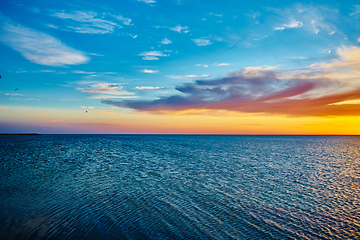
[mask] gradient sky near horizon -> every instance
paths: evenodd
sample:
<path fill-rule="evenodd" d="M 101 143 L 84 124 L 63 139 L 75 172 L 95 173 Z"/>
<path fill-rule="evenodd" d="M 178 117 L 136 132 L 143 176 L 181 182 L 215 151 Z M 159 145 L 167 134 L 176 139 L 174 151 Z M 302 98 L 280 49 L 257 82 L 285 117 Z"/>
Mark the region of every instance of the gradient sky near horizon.
<path fill-rule="evenodd" d="M 0 132 L 8 133 L 27 132 L 50 133 L 179 133 L 202 134 L 360 134 L 360 5 L 354 1 L 247 1 L 133 0 L 73 1 L 15 0 L 0 2 Z"/>

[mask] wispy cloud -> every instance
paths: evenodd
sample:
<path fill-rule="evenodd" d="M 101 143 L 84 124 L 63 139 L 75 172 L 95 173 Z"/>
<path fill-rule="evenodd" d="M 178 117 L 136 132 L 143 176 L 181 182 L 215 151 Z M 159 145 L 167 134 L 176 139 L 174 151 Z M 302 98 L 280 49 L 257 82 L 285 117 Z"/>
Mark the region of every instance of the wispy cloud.
<path fill-rule="evenodd" d="M 213 15 L 218 17 L 222 17 L 224 15 L 222 14 L 216 14 L 211 12 L 210 14 L 209 12 L 209 16 Z"/>
<path fill-rule="evenodd" d="M 180 94 L 149 101 L 133 100 L 116 101 L 104 100 L 103 103 L 115 106 L 130 108 L 142 111 L 162 112 L 192 110 L 222 110 L 242 112 L 280 114 L 291 116 L 328 116 L 359 115 L 360 109 L 360 87 L 358 67 L 360 63 L 360 48 L 354 47 L 338 49 L 339 59 L 331 62 L 312 65 L 302 71 L 276 71 L 271 67 L 266 68 L 258 67 L 248 67 L 226 77 L 210 80 L 197 80 L 191 83 L 186 83 L 176 87 Z"/>
<path fill-rule="evenodd" d="M 149 51 L 147 52 L 143 52 L 139 54 L 139 56 L 143 56 L 143 59 L 146 60 L 156 60 L 160 59 L 157 57 L 164 57 L 169 56 L 169 54 L 165 54 L 161 51 Z"/>
<path fill-rule="evenodd" d="M 137 0 L 143 2 L 144 2 L 148 4 L 156 3 L 156 1 L 152 0 Z"/>
<path fill-rule="evenodd" d="M 192 41 L 194 41 L 197 46 L 206 46 L 212 44 L 209 39 L 201 38 L 197 39 L 192 39 Z"/>
<path fill-rule="evenodd" d="M 191 74 L 189 75 L 168 75 L 167 77 L 175 79 L 179 79 L 192 78 L 202 78 L 210 76 L 208 74 L 200 75 Z"/>
<path fill-rule="evenodd" d="M 172 41 L 166 38 L 164 38 L 161 43 L 164 44 L 171 44 L 172 42 Z"/>
<path fill-rule="evenodd" d="M 160 71 L 156 70 L 152 70 L 145 69 L 141 70 L 141 72 L 148 73 L 157 73 Z"/>
<path fill-rule="evenodd" d="M 77 87 L 76 90 L 90 94 L 86 97 L 91 98 L 97 99 L 116 98 L 133 98 L 136 96 L 123 96 L 126 95 L 134 95 L 135 93 L 130 92 L 123 90 L 123 86 L 122 86 L 117 83 L 91 83 L 85 84 L 88 82 L 79 82 L 78 84 L 82 85 L 86 85 L 88 86 Z"/>
<path fill-rule="evenodd" d="M 350 16 L 354 16 L 359 14 L 360 12 L 360 5 L 353 5 L 353 8 L 351 13 L 349 13 Z"/>
<path fill-rule="evenodd" d="M 217 64 L 214 65 L 218 66 L 227 66 L 231 64 L 228 63 L 221 63 Z"/>
<path fill-rule="evenodd" d="M 5 93 L 4 95 L 9 96 L 25 96 L 25 95 L 17 93 L 11 93 L 13 94 L 9 93 Z"/>
<path fill-rule="evenodd" d="M 88 98 L 95 99 L 115 99 L 113 98 L 122 99 L 128 99 L 137 98 L 137 96 L 122 96 L 114 95 L 98 94 L 92 94 L 94 95 L 89 95 Z"/>
<path fill-rule="evenodd" d="M 110 110 L 95 110 L 96 113 L 103 114 L 113 114 L 118 113 L 116 111 Z"/>
<path fill-rule="evenodd" d="M 105 55 L 94 53 L 89 53 L 89 55 L 98 56 L 103 56 Z"/>
<path fill-rule="evenodd" d="M 89 72 L 77 70 L 73 70 L 72 73 L 81 74 L 96 74 L 96 72 Z"/>
<path fill-rule="evenodd" d="M 181 33 L 183 32 L 184 33 L 190 32 L 189 31 L 187 26 L 182 27 L 181 25 L 178 25 L 172 28 L 170 28 L 170 30 L 175 31 Z"/>
<path fill-rule="evenodd" d="M 159 58 L 154 56 L 145 56 L 144 55 L 143 60 L 159 60 Z"/>
<path fill-rule="evenodd" d="M 339 55 L 339 59 L 338 59 L 329 63 L 312 64 L 309 68 L 316 70 L 320 69 L 323 70 L 322 75 L 323 77 L 328 78 L 347 80 L 353 85 L 351 86 L 356 86 L 360 88 L 358 79 L 360 79 L 360 73 L 359 69 L 360 63 L 360 48 L 354 46 L 350 47 L 345 47 L 337 49 L 337 54 Z"/>
<path fill-rule="evenodd" d="M 70 30 L 75 31 L 80 33 L 99 34 L 104 34 L 113 32 L 115 28 L 122 28 L 122 26 L 116 22 L 104 19 L 104 16 L 110 16 L 120 21 L 124 25 L 132 25 L 131 22 L 132 20 L 121 15 L 103 14 L 99 18 L 97 13 L 92 11 L 80 11 L 66 12 L 62 11 L 60 12 L 56 12 L 51 15 L 57 17 L 63 19 L 71 20 L 72 25 L 69 25 L 67 28 Z"/>
<path fill-rule="evenodd" d="M 337 44 L 347 38 L 345 35 L 337 26 L 339 14 L 339 10 L 333 7 L 323 5 L 307 4 L 291 4 L 282 8 L 267 8 L 266 14 L 257 12 L 251 12 L 251 14 L 245 14 L 253 24 L 252 28 L 244 29 L 231 28 L 231 26 L 225 27 L 225 32 L 222 38 L 224 42 L 228 43 L 230 47 L 240 46 L 251 47 L 257 46 L 259 41 L 267 38 L 285 29 L 292 30 L 297 29 L 300 31 L 306 31 L 317 34 L 319 33 L 328 35 L 336 31 L 332 38 L 327 38 L 326 41 L 332 41 Z"/>
<path fill-rule="evenodd" d="M 131 21 L 133 21 L 129 18 L 126 18 L 120 15 L 116 16 L 114 14 L 114 17 L 121 21 L 123 21 L 121 22 L 125 25 L 131 25 Z"/>
<path fill-rule="evenodd" d="M 140 86 L 142 87 L 137 86 L 136 89 L 143 90 L 153 90 L 160 89 L 160 87 L 156 87 L 146 86 Z"/>
<path fill-rule="evenodd" d="M 341 33 L 336 27 L 333 23 L 337 16 L 339 11 L 336 9 L 329 8 L 322 6 L 316 6 L 300 4 L 296 4 L 291 7 L 282 9 L 277 9 L 273 11 L 278 14 L 282 22 L 286 22 L 284 25 L 284 23 L 275 27 L 274 30 L 283 30 L 287 28 L 298 28 L 302 27 L 307 30 L 317 34 L 322 30 L 329 34 L 335 31 Z"/>
<path fill-rule="evenodd" d="M 25 27 L 12 23 L 5 18 L 0 16 L 1 23 L 0 24 L 1 27 L 0 40 L 11 47 L 18 52 L 24 57 L 30 61 L 38 64 L 50 66 L 60 66 L 82 64 L 89 61 L 89 57 L 84 53 L 74 49 L 66 45 L 59 40 L 47 34 Z"/>
<path fill-rule="evenodd" d="M 286 28 L 299 28 L 303 26 L 303 23 L 299 21 L 294 20 L 292 21 L 288 24 L 284 24 L 280 27 L 276 27 L 275 30 L 284 30 Z"/>
<path fill-rule="evenodd" d="M 195 66 L 207 68 L 209 66 L 206 64 L 196 64 Z"/>

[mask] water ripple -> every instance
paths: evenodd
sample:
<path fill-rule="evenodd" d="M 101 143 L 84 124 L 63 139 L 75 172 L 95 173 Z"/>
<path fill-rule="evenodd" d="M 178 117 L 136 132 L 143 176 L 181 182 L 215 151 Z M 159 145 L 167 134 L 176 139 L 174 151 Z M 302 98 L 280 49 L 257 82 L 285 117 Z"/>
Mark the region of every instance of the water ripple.
<path fill-rule="evenodd" d="M 1 157 L 0 164 L 0 239 L 6 239 L 356 239 L 360 238 L 360 138 L 348 136 L 193 136 L 167 135 L 43 135 L 39 136 L 5 136 L 0 138 Z"/>

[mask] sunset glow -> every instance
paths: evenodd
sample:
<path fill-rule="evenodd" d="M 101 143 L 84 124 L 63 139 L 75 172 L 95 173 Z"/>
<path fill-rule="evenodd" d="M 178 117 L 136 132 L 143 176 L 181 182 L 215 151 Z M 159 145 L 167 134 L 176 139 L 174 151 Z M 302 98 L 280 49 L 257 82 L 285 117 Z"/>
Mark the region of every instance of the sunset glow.
<path fill-rule="evenodd" d="M 44 3 L 40 1 L 19 1 L 1 2 L 0 19 L 0 48 L 2 55 L 0 67 L 0 133 L 34 132 L 41 133 L 52 133 L 219 134 L 291 134 L 360 135 L 360 33 L 359 29 L 360 5 L 342 1 L 290 2 L 261 2 L 247 3 L 228 1 L 170 1 L 103 1 Z"/>

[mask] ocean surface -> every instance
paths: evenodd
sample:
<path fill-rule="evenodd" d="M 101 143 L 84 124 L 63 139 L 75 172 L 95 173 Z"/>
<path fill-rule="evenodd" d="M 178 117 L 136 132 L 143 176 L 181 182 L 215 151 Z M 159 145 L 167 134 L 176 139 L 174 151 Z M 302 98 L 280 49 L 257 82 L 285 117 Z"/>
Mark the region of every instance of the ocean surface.
<path fill-rule="evenodd" d="M 0 239 L 187 239 L 360 239 L 360 136 L 221 136 L 187 135 L 42 135 L 38 136 L 0 136 Z"/>

